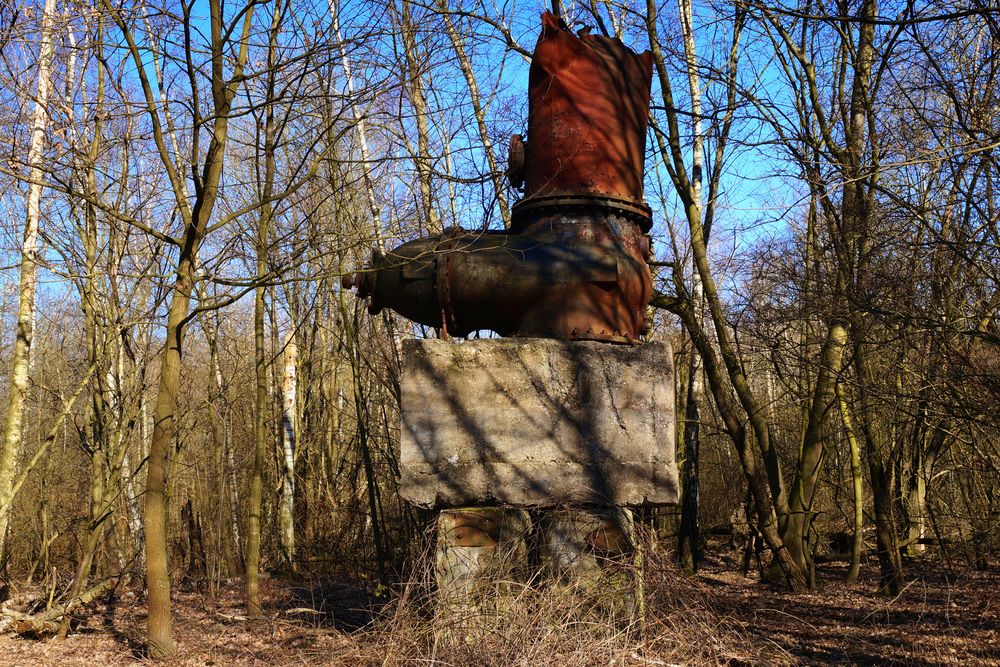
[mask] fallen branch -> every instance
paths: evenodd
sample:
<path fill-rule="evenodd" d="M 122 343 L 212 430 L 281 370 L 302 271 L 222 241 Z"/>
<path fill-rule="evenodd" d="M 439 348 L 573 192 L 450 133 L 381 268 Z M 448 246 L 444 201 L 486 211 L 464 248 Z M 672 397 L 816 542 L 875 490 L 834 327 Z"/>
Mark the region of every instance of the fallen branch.
<path fill-rule="evenodd" d="M 25 635 L 34 634 L 38 635 L 47 634 L 54 634 L 58 632 L 60 627 L 60 623 L 55 621 L 38 620 L 32 617 L 14 620 L 11 626 L 14 632 L 19 635 Z"/>
<path fill-rule="evenodd" d="M 6 613 L 10 611 L 22 613 L 26 613 L 39 602 L 44 603 L 45 599 L 45 592 L 36 589 L 31 591 L 17 594 L 0 603 L 0 613 Z"/>
<path fill-rule="evenodd" d="M 115 587 L 118 582 L 118 578 L 114 577 L 105 580 L 64 604 L 58 605 L 46 611 L 33 615 L 29 615 L 11 610 L 3 610 L 3 614 L 13 619 L 12 628 L 17 634 L 48 634 L 58 632 L 60 627 L 60 619 L 76 610 L 89 604 Z"/>

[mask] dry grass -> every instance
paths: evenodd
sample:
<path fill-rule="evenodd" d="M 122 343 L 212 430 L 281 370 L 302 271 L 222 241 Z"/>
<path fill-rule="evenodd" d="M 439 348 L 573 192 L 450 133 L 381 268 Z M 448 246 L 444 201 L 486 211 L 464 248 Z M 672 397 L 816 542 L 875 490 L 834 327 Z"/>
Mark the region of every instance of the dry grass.
<path fill-rule="evenodd" d="M 614 592 L 624 578 L 635 577 L 635 572 L 616 570 L 605 585 L 589 592 L 562 586 L 548 587 L 501 582 L 477 593 L 478 605 L 448 614 L 431 614 L 433 603 L 426 570 L 408 583 L 401 594 L 373 624 L 356 634 L 353 649 L 337 655 L 337 664 L 380 665 L 431 664 L 445 666 L 513 666 L 727 664 L 793 664 L 793 658 L 773 644 L 741 634 L 716 611 L 711 590 L 694 578 L 682 576 L 661 552 L 646 548 L 643 605 L 646 612 L 640 616 Z"/>
<path fill-rule="evenodd" d="M 235 586 L 213 601 L 200 593 L 180 592 L 174 598 L 177 638 L 181 653 L 172 665 L 327 665 L 556 666 L 575 665 L 772 664 L 791 663 L 790 657 L 771 645 L 739 633 L 714 610 L 712 592 L 696 579 L 681 576 L 656 550 L 649 550 L 645 559 L 644 628 L 637 617 L 599 595 L 562 587 L 542 587 L 504 582 L 477 594 L 478 606 L 451 615 L 435 614 L 428 562 L 401 588 L 393 600 L 379 609 L 371 598 L 350 587 L 300 581 L 290 587 L 271 580 L 265 588 L 270 614 L 265 621 L 249 621 L 242 616 L 240 591 Z M 0 653 L 9 665 L 125 665 L 143 661 L 141 644 L 145 618 L 141 599 L 128 593 L 112 608 L 92 616 L 65 641 L 0 637 Z"/>
<path fill-rule="evenodd" d="M 356 586 L 303 576 L 291 581 L 268 580 L 264 588 L 268 618 L 252 622 L 243 616 L 241 582 L 234 582 L 215 599 L 200 592 L 178 590 L 174 598 L 175 632 L 181 655 L 167 664 L 185 667 L 320 665 L 518 666 L 712 665 L 967 664 L 1000 665 L 1000 611 L 997 572 L 971 573 L 944 580 L 932 572 L 918 577 L 899 598 L 890 599 L 876 595 L 874 582 L 856 588 L 837 583 L 843 573 L 835 568 L 824 572 L 824 588 L 819 592 L 804 594 L 777 593 L 733 573 L 731 567 L 717 560 L 699 577 L 682 576 L 660 551 L 645 549 L 644 626 L 601 596 L 557 587 L 526 586 L 505 582 L 478 594 L 478 606 L 445 617 L 433 614 L 429 563 L 398 588 L 389 603 L 381 603 Z M 89 667 L 143 664 L 144 599 L 128 591 L 109 608 L 100 607 L 64 641 L 0 636 L 0 664 L 7 666 L 62 665 Z"/>

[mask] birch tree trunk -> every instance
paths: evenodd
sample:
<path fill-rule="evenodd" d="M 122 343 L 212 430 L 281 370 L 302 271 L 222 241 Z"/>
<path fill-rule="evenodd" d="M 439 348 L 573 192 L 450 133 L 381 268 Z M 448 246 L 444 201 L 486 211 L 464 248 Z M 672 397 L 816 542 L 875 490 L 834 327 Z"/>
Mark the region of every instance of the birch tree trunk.
<path fill-rule="evenodd" d="M 3 439 L 0 443 L 0 562 L 4 562 L 6 541 L 13 498 L 13 486 L 23 433 L 23 413 L 28 391 L 28 383 L 35 318 L 35 305 L 37 278 L 38 233 L 44 174 L 43 160 L 49 121 L 48 104 L 51 91 L 51 71 L 54 53 L 54 30 L 55 0 L 46 0 L 43 11 L 41 30 L 41 45 L 38 60 L 38 83 L 33 115 L 31 138 L 28 158 L 30 183 L 26 205 L 25 225 L 22 240 L 16 339 L 11 362 L 10 389 Z"/>
<path fill-rule="evenodd" d="M 282 383 L 282 409 L 281 414 L 282 462 L 281 499 L 279 510 L 280 533 L 283 553 L 290 570 L 295 571 L 295 532 L 294 517 L 296 437 L 298 424 L 296 407 L 297 395 L 297 376 L 298 354 L 294 334 L 290 334 L 285 346 Z"/>
<path fill-rule="evenodd" d="M 678 559 L 682 568 L 694 573 L 698 568 L 699 512 L 700 402 L 703 396 L 701 359 L 696 347 L 692 346 L 688 362 L 688 382 L 684 420 L 683 457 L 681 461 L 681 520 L 678 537 Z M 704 141 L 702 114 L 701 87 L 697 69 L 697 54 L 693 28 L 693 8 L 690 0 L 677 0 L 681 23 L 685 60 L 692 111 L 692 171 L 690 190 L 693 210 L 701 217 L 703 209 L 702 188 Z M 704 313 L 704 289 L 693 257 L 691 269 L 693 308 L 697 321 L 702 322 Z"/>
<path fill-rule="evenodd" d="M 381 252 L 385 251 L 381 226 L 381 206 L 379 205 L 372 176 L 372 167 L 365 120 L 358 107 L 353 79 L 351 63 L 347 53 L 341 33 L 335 0 L 328 0 L 329 7 L 339 51 L 348 94 L 347 102 L 351 111 L 357 135 L 362 162 L 362 171 L 365 190 L 372 218 L 372 222 L 377 249 Z"/>

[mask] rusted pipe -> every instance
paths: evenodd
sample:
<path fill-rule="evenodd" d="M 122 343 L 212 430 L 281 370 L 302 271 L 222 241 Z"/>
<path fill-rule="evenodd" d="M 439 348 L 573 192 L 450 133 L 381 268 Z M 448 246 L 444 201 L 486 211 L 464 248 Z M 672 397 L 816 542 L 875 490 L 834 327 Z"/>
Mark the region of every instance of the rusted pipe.
<path fill-rule="evenodd" d="M 383 255 L 375 254 L 366 270 L 344 277 L 343 286 L 358 288 L 359 296 L 370 298 L 369 312 L 376 313 L 387 307 L 420 324 L 444 328 L 452 335 L 464 335 L 477 330 L 490 330 L 506 335 L 627 341 L 639 339 L 645 325 L 643 307 L 651 295 L 651 279 L 645 263 L 650 241 L 629 219 L 580 211 L 575 214 L 543 217 L 522 234 L 496 232 L 474 233 L 453 229 L 442 235 L 406 243 Z"/>
<path fill-rule="evenodd" d="M 437 236 L 405 243 L 384 255 L 375 253 L 366 270 L 343 277 L 343 287 L 357 287 L 359 296 L 370 299 L 369 311 L 375 313 L 387 307 L 420 324 L 442 328 L 454 336 L 490 329 L 498 334 L 627 342 L 636 341 L 645 330 L 645 309 L 653 289 L 647 261 L 650 257 L 650 211 L 643 200 L 643 162 L 652 65 L 650 53 L 636 54 L 615 39 L 586 35 L 574 36 L 558 17 L 545 12 L 529 75 L 529 133 L 527 142 L 512 137 L 508 173 L 515 187 L 524 186 L 525 197 L 514 206 L 510 231 L 472 233 L 456 228 Z"/>

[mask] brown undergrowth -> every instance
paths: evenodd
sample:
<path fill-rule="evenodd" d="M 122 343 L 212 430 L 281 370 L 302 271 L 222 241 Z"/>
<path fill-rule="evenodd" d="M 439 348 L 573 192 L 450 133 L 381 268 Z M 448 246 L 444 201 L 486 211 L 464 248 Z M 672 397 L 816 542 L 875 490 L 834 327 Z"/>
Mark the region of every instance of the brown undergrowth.
<path fill-rule="evenodd" d="M 428 589 L 418 580 L 410 585 L 379 621 L 363 631 L 357 664 L 415 664 L 422 661 L 443 665 L 522 666 L 715 664 L 789 664 L 793 658 L 774 645 L 756 640 L 735 624 L 725 621 L 715 607 L 712 589 L 695 578 L 682 576 L 660 553 L 646 551 L 642 622 L 637 615 L 623 614 L 615 604 L 607 604 L 607 591 L 600 588 L 586 592 L 562 587 L 505 584 L 487 609 L 463 610 L 465 616 L 431 617 L 429 598 L 422 592 Z"/>
<path fill-rule="evenodd" d="M 999 664 L 997 572 L 965 572 L 943 579 L 932 569 L 920 574 L 896 600 L 877 596 L 870 584 L 852 588 L 836 583 L 842 573 L 835 567 L 822 571 L 822 591 L 798 595 L 776 592 L 732 572 L 728 565 L 716 560 L 698 577 L 685 577 L 660 553 L 651 550 L 645 556 L 644 627 L 608 612 L 593 597 L 561 589 L 505 585 L 503 602 L 462 619 L 460 633 L 433 617 L 427 566 L 395 590 L 389 601 L 380 601 L 360 588 L 304 575 L 292 580 L 269 579 L 264 587 L 267 617 L 251 621 L 243 615 L 242 592 L 236 581 L 213 598 L 202 592 L 178 591 L 174 597 L 175 629 L 181 655 L 169 665 L 349 665 L 534 665 L 871 664 Z M 145 621 L 144 601 L 136 592 L 127 592 L 94 608 L 65 641 L 0 636 L 0 663 L 7 665 L 129 665 L 144 662 L 142 641 Z"/>

